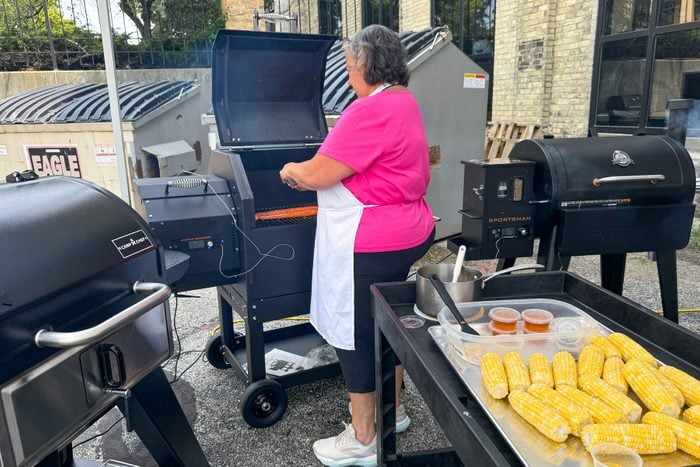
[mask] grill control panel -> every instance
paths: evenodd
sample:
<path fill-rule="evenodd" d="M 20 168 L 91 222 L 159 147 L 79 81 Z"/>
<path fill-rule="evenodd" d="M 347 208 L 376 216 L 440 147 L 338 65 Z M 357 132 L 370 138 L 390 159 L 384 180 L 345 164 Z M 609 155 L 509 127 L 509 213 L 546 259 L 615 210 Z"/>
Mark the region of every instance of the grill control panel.
<path fill-rule="evenodd" d="M 169 249 L 185 252 L 200 250 L 209 250 L 220 247 L 221 243 L 221 235 L 206 235 L 204 236 L 200 236 L 176 239 L 170 244 Z"/>
<path fill-rule="evenodd" d="M 530 201 L 534 199 L 533 184 L 535 162 L 509 159 L 475 160 L 465 162 L 462 220 L 462 235 L 458 242 L 468 246 L 466 259 L 479 259 L 512 258 L 531 255 L 534 241 L 533 228 L 534 209 Z"/>

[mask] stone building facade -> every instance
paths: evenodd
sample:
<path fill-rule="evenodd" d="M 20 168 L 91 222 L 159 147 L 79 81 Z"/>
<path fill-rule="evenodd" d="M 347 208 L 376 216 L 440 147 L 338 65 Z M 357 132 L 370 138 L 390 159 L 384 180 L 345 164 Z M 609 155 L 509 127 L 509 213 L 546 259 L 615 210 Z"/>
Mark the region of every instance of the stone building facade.
<path fill-rule="evenodd" d="M 492 80 L 493 89 L 491 115 L 491 121 L 514 121 L 518 123 L 538 123 L 544 132 L 560 137 L 586 136 L 588 125 L 598 0 L 498 0 L 496 6 L 496 22 Z M 399 31 L 421 30 L 433 26 L 431 0 L 399 0 Z M 299 30 L 304 33 L 319 33 L 318 0 L 275 0 L 277 8 L 299 15 Z M 222 0 L 222 4 L 228 13 L 227 27 L 252 29 L 252 13 L 256 8 L 262 11 L 264 0 Z M 363 26 L 363 0 L 341 0 L 342 18 L 342 36 L 349 37 Z"/>
<path fill-rule="evenodd" d="M 597 1 L 582 2 L 577 0 L 499 0 L 497 4 L 493 82 L 492 120 L 540 124 L 544 132 L 560 137 L 583 136 L 587 135 L 591 89 L 597 8 Z"/>

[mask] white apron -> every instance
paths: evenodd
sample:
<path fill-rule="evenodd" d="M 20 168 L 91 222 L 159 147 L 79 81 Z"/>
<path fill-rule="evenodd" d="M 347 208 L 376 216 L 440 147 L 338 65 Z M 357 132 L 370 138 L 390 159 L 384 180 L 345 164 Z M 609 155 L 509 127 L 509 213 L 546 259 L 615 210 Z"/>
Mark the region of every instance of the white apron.
<path fill-rule="evenodd" d="M 323 338 L 332 346 L 347 350 L 354 350 L 354 246 L 357 231 L 364 208 L 374 206 L 364 206 L 340 181 L 333 186 L 317 192 L 318 209 L 313 264 L 310 315 L 310 322 Z M 390 86 L 386 83 L 379 87 L 370 95 L 374 95 Z"/>

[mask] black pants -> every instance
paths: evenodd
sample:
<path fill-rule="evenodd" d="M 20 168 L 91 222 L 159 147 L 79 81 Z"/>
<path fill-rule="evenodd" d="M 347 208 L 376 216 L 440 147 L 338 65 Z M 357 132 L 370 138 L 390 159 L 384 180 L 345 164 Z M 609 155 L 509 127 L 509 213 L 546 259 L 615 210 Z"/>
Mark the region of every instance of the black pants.
<path fill-rule="evenodd" d="M 427 252 L 434 240 L 435 230 L 422 244 L 409 249 L 386 252 L 370 253 L 354 253 L 354 299 L 355 303 L 354 326 L 355 350 L 351 351 L 336 348 L 348 392 L 357 393 L 367 393 L 375 390 L 374 366 L 374 322 L 371 312 L 371 298 L 370 285 L 376 283 L 401 281 L 405 280 L 411 266 Z"/>

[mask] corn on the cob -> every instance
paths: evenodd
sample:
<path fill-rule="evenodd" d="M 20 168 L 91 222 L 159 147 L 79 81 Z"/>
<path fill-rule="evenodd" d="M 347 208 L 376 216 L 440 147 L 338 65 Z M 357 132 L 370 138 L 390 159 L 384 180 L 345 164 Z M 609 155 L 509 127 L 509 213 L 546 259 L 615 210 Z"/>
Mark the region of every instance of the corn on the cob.
<path fill-rule="evenodd" d="M 604 381 L 622 393 L 626 395 L 628 390 L 628 385 L 622 373 L 623 363 L 621 359 L 616 357 L 606 359 L 604 364 L 602 377 Z"/>
<path fill-rule="evenodd" d="M 621 445 L 634 450 L 639 454 L 658 454 L 674 452 L 677 448 L 676 437 L 670 428 L 660 425 L 638 424 L 593 424 L 582 427 L 581 438 L 586 449 L 590 451 L 593 446 L 603 443 L 612 443 Z"/>
<path fill-rule="evenodd" d="M 657 412 L 647 412 L 643 418 L 643 423 L 658 425 L 670 428 L 676 436 L 677 448 L 700 459 L 700 428 L 690 424 Z"/>
<path fill-rule="evenodd" d="M 554 384 L 551 366 L 546 356 L 541 353 L 533 353 L 530 357 L 528 363 L 531 381 L 532 384 L 539 383 L 545 384 L 551 388 Z"/>
<path fill-rule="evenodd" d="M 672 417 L 678 417 L 680 413 L 680 408 L 677 404 L 675 398 L 667 391 L 665 387 L 651 372 L 649 365 L 642 361 L 635 359 L 631 359 L 623 366 L 623 374 L 629 385 L 645 406 L 654 412 L 659 412 Z"/>
<path fill-rule="evenodd" d="M 636 358 L 646 362 L 655 367 L 658 366 L 656 359 L 649 352 L 636 342 L 626 335 L 621 333 L 613 333 L 608 336 L 608 340 L 620 351 L 625 362 L 631 359 Z"/>
<path fill-rule="evenodd" d="M 687 422 L 700 427 L 700 405 L 694 405 L 685 410 L 683 414 L 683 419 Z"/>
<path fill-rule="evenodd" d="M 579 406 L 583 408 L 589 412 L 596 423 L 622 423 L 628 420 L 623 412 L 605 403 L 599 399 L 588 394 L 576 388 L 566 385 L 556 388 L 556 391 Z"/>
<path fill-rule="evenodd" d="M 553 375 L 555 386 L 558 390 L 563 385 L 567 385 L 576 388 L 577 386 L 577 373 L 576 362 L 573 356 L 568 352 L 561 351 L 556 353 L 553 357 L 552 366 Z"/>
<path fill-rule="evenodd" d="M 622 357 L 620 352 L 607 338 L 600 334 L 596 334 L 591 339 L 590 343 L 598 347 L 602 350 L 604 354 L 606 359 L 616 357 L 621 359 Z"/>
<path fill-rule="evenodd" d="M 680 390 L 684 397 L 686 402 L 689 406 L 694 405 L 700 405 L 700 381 L 683 371 L 674 367 L 666 365 L 659 368 L 659 371 L 675 385 Z"/>
<path fill-rule="evenodd" d="M 537 398 L 523 391 L 515 389 L 509 394 L 508 399 L 511 405 L 516 412 L 543 434 L 554 441 L 559 442 L 564 442 L 567 438 L 570 432 L 570 428 L 566 419 Z"/>
<path fill-rule="evenodd" d="M 602 400 L 606 403 L 621 410 L 625 415 L 630 423 L 636 423 L 641 415 L 642 410 L 641 406 L 606 383 L 601 379 L 596 378 L 590 375 L 584 375 L 579 378 L 579 387 L 584 391 Z"/>
<path fill-rule="evenodd" d="M 656 368 L 649 366 L 648 367 L 651 373 L 666 389 L 675 399 L 678 406 L 681 408 L 685 405 L 685 399 L 681 391 L 666 377 Z"/>
<path fill-rule="evenodd" d="M 484 386 L 492 398 L 497 399 L 505 398 L 508 394 L 508 382 L 504 366 L 502 360 L 497 354 L 491 353 L 484 353 L 481 358 L 481 363 L 482 379 Z"/>
<path fill-rule="evenodd" d="M 539 383 L 534 383 L 528 388 L 527 392 L 543 402 L 565 418 L 569 424 L 571 433 L 579 437 L 580 429 L 584 426 L 592 423 L 592 418 L 589 412 L 575 404 L 569 399 L 558 393 L 549 386 Z"/>
<path fill-rule="evenodd" d="M 509 352 L 505 355 L 504 360 L 505 370 L 507 375 L 509 390 L 511 392 L 515 389 L 525 391 L 531 383 L 528 370 L 522 357 L 516 352 Z"/>
<path fill-rule="evenodd" d="M 587 375 L 591 375 L 597 378 L 600 378 L 602 374 L 605 358 L 603 352 L 596 346 L 592 345 L 588 345 L 583 347 L 580 354 L 578 364 L 578 376 Z"/>

